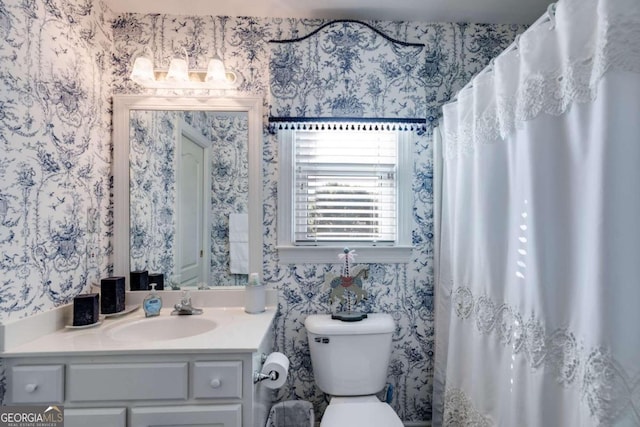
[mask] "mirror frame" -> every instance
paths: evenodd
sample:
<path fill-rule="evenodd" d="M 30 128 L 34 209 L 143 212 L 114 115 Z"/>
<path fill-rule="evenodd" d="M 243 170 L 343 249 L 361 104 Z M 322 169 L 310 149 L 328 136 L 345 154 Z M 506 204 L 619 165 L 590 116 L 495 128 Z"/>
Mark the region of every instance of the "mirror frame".
<path fill-rule="evenodd" d="M 130 200 L 129 151 L 130 147 L 129 120 L 131 110 L 159 110 L 244 112 L 248 113 L 248 159 L 249 177 L 248 213 L 250 242 L 249 243 L 249 271 L 258 273 L 262 278 L 263 233 L 262 178 L 262 99 L 258 97 L 194 97 L 131 95 L 114 95 L 113 100 L 113 179 L 114 203 L 113 248 L 114 276 L 125 276 L 126 290 L 130 290 Z M 213 289 L 219 288 L 212 285 Z"/>

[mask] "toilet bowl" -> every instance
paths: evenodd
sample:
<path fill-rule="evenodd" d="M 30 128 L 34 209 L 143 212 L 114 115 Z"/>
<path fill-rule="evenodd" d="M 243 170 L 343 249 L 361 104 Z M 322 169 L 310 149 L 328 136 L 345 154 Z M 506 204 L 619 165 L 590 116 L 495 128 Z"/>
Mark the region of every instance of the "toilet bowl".
<path fill-rule="evenodd" d="M 330 315 L 309 315 L 305 321 L 315 381 L 320 389 L 331 396 L 330 402 L 321 419 L 320 427 L 402 427 L 403 424 L 390 405 L 379 400 L 376 396 L 385 386 L 391 351 L 391 338 L 396 325 L 389 314 L 373 313 L 359 321 L 344 321 L 332 319 Z"/>
<path fill-rule="evenodd" d="M 374 396 L 364 396 L 360 397 L 333 397 L 330 402 L 322 417 L 320 427 L 403 427 L 403 424 L 391 406 L 386 403 L 380 401 Z"/>

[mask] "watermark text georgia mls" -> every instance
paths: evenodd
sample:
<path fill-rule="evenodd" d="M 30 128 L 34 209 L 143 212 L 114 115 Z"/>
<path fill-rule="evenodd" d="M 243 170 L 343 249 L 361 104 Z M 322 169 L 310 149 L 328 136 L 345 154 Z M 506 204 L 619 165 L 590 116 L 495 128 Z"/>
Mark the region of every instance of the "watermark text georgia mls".
<path fill-rule="evenodd" d="M 4 406 L 0 408 L 0 427 L 64 427 L 64 412 L 62 406 Z"/>

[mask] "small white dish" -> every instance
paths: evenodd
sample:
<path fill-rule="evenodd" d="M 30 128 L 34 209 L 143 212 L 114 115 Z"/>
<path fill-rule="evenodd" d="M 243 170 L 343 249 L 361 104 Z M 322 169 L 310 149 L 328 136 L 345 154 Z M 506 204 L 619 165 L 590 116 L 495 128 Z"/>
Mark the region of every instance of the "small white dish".
<path fill-rule="evenodd" d="M 132 312 L 136 310 L 140 307 L 140 304 L 135 304 L 131 305 L 126 305 L 124 310 L 114 313 L 102 314 L 100 315 L 106 318 L 117 317 L 125 315 Z"/>
<path fill-rule="evenodd" d="M 103 318 L 105 316 L 100 316 L 100 319 L 96 322 L 92 324 L 76 326 L 74 325 L 66 325 L 65 328 L 70 329 L 86 329 L 96 327 L 102 324 Z"/>

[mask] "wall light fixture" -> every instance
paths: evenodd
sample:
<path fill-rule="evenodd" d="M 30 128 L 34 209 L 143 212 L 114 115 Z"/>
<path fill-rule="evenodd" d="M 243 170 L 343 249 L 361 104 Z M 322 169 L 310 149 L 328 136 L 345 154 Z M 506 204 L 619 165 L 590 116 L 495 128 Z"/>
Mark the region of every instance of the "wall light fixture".
<path fill-rule="evenodd" d="M 170 62 L 168 69 L 154 69 L 152 55 L 145 53 L 137 57 L 134 62 L 130 76 L 131 80 L 144 87 L 151 88 L 194 89 L 234 89 L 238 87 L 239 83 L 238 75 L 232 71 L 226 68 L 219 52 L 209 61 L 207 70 L 189 70 L 188 65 L 189 61 L 187 52 L 184 48 L 184 57 L 174 57 Z"/>

